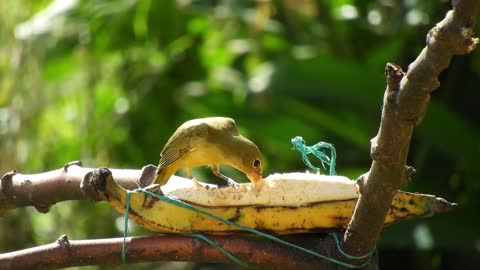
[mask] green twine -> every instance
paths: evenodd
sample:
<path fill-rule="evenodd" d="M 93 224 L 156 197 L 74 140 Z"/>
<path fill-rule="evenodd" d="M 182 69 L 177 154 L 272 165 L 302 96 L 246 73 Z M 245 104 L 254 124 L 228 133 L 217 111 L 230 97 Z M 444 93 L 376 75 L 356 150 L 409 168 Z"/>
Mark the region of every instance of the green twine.
<path fill-rule="evenodd" d="M 253 269 L 251 266 L 240 260 L 224 249 L 206 237 L 200 234 L 188 234 L 187 236 L 198 238 L 206 242 L 210 245 L 218 250 L 230 259 L 243 267 Z M 128 214 L 130 206 L 131 193 L 132 191 L 127 190 L 126 202 L 126 206 L 124 218 L 124 235 L 123 239 L 122 248 L 121 258 L 122 264 L 126 264 L 126 238 L 128 234 Z M 144 191 L 140 187 L 133 192 L 141 191 L 140 192 Z"/>
<path fill-rule="evenodd" d="M 126 262 L 126 238 L 128 234 L 128 215 L 130 204 L 131 191 L 129 190 L 127 190 L 126 202 L 126 206 L 124 218 L 124 234 L 122 246 L 122 251 L 121 258 L 122 264 L 125 264 Z"/>
<path fill-rule="evenodd" d="M 235 256 L 220 246 L 203 235 L 201 234 L 186 234 L 186 236 L 188 236 L 198 238 L 206 242 L 211 246 L 217 249 L 231 260 L 238 264 L 239 265 L 245 268 L 253 269 L 253 267 L 235 257 Z"/>
<path fill-rule="evenodd" d="M 298 136 L 291 140 L 294 149 L 298 150 L 301 153 L 303 162 L 310 168 L 316 172 L 318 172 L 321 170 L 319 168 L 314 166 L 309 160 L 307 155 L 312 154 L 319 159 L 324 169 L 326 169 L 325 164 L 329 165 L 329 175 L 335 175 L 336 153 L 334 146 L 332 144 L 324 142 L 320 142 L 312 146 L 306 146 L 305 142 L 302 137 Z M 330 150 L 331 158 L 320 149 L 325 148 Z"/>
<path fill-rule="evenodd" d="M 153 193 L 145 189 L 136 189 L 135 192 L 142 192 L 150 196 L 177 206 L 195 211 L 230 225 L 252 233 L 278 243 L 291 247 L 312 255 L 344 267 L 353 269 L 357 268 L 361 268 L 365 266 L 369 263 L 369 260 L 360 265 L 355 265 L 343 262 L 327 256 L 318 253 L 300 246 L 291 243 L 273 236 L 239 224 L 225 219 L 195 207 L 185 202 L 171 198 L 166 196 Z M 130 191 L 127 192 L 125 219 L 124 241 L 122 247 L 122 263 L 125 263 L 126 251 L 126 238 L 128 227 L 128 215 L 130 200 Z M 205 237 L 198 237 L 198 233 L 191 236 L 202 239 L 214 247 L 234 261 L 244 267 L 251 268 L 249 265 L 242 262 L 228 252 Z M 350 259 L 355 259 L 359 258 L 361 259 L 369 257 L 373 252 L 373 251 L 361 256 L 353 256 L 346 253 L 341 249 L 339 241 L 335 234 L 334 235 L 336 241 L 338 250 L 345 256 Z"/>
<path fill-rule="evenodd" d="M 338 251 L 345 257 L 349 259 L 355 260 L 359 260 L 368 258 L 372 256 L 376 249 L 376 246 L 369 252 L 363 255 L 355 256 L 356 255 L 351 255 L 345 252 L 341 247 L 340 242 L 336 233 L 331 233 L 331 234 L 335 240 Z"/>

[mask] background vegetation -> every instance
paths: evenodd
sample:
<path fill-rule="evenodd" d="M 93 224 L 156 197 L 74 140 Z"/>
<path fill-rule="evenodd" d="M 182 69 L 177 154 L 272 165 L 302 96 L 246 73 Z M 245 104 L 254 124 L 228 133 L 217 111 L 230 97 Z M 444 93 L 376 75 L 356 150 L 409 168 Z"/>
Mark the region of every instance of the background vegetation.
<path fill-rule="evenodd" d="M 370 168 L 369 140 L 376 134 L 385 84 L 383 72 L 386 62 L 394 62 L 406 68 L 423 47 L 427 32 L 451 8 L 447 1 L 415 1 L 293 0 L 251 1 L 217 0 L 123 0 L 111 1 L 89 0 L 19 0 L 0 2 L 0 169 L 2 174 L 15 168 L 25 174 L 55 169 L 69 161 L 81 159 L 89 167 L 141 168 L 144 164 L 157 164 L 161 148 L 176 127 L 184 121 L 196 117 L 223 115 L 235 118 L 242 132 L 257 143 L 263 151 L 266 162 L 265 174 L 306 170 L 298 153 L 291 149 L 290 139 L 298 135 L 304 137 L 308 144 L 325 141 L 335 144 L 339 155 L 338 173 L 354 179 Z M 429 219 L 404 222 L 386 228 L 380 244 L 380 267 L 386 269 L 473 269 L 480 264 L 479 168 L 477 161 L 480 150 L 478 102 L 480 77 L 480 54 L 476 50 L 472 55 L 455 58 L 440 78 L 441 86 L 433 95 L 425 120 L 415 133 L 408 161 L 417 169 L 417 174 L 404 190 L 434 194 L 459 203 L 458 211 Z M 83 202 L 62 202 L 46 214 L 39 214 L 33 209 L 18 209 L 0 217 L 0 253 L 52 242 L 63 233 L 74 239 L 117 237 L 123 232 L 119 215 L 106 204 Z M 209 269 L 220 266 L 171 263 L 156 263 L 157 269 Z M 150 234 L 136 227 L 131 235 Z M 201 179 L 213 178 L 200 170 Z M 151 269 L 151 263 L 137 266 Z M 244 177 L 233 170 L 229 174 Z"/>

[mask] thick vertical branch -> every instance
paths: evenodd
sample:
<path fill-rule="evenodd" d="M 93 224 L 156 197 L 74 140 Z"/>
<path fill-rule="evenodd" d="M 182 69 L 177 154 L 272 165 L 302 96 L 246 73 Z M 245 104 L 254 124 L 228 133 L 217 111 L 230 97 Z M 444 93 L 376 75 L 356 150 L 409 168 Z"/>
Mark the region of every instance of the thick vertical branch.
<path fill-rule="evenodd" d="M 371 156 L 373 161 L 369 172 L 361 177 L 360 186 L 361 193 L 354 214 L 345 234 L 344 243 L 346 250 L 353 254 L 364 254 L 373 249 L 383 228 L 383 221 L 387 213 L 394 194 L 406 181 L 414 170 L 406 165 L 409 146 L 414 127 L 423 119 L 430 97 L 430 93 L 440 85 L 437 79 L 440 72 L 446 68 L 454 55 L 459 55 L 471 52 L 479 40 L 473 37 L 473 28 L 480 3 L 479 0 L 453 1 L 453 10 L 449 11 L 444 19 L 428 32 L 427 45 L 416 59 L 410 66 L 406 75 L 397 65 L 387 64 L 386 68 L 387 86 L 384 98 L 380 127 L 377 136 L 371 140 Z"/>

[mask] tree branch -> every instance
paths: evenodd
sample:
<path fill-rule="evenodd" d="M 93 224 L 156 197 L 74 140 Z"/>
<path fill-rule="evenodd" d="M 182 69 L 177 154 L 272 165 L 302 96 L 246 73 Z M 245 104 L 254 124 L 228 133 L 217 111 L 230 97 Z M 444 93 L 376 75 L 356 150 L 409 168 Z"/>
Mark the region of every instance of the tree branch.
<path fill-rule="evenodd" d="M 61 169 L 37 174 L 26 175 L 14 172 L 8 173 L 2 177 L 1 191 L 3 195 L 0 207 L 3 211 L 17 207 L 32 205 L 37 207 L 47 205 L 43 210 L 47 211 L 50 205 L 63 200 L 80 199 L 87 199 L 100 200 L 97 188 L 106 185 L 101 183 L 99 176 L 107 177 L 103 172 L 108 172 L 108 177 L 113 177 L 110 173 L 114 171 L 116 181 L 121 183 L 124 188 L 133 189 L 138 186 L 134 182 L 149 183 L 156 170 L 154 166 L 146 166 L 141 170 L 131 170 L 82 168 L 79 162 L 71 162 Z M 43 269 L 96 264 L 119 264 L 121 241 L 113 239 L 68 242 L 65 237 L 55 243 L 30 249 L 0 255 L 0 269 L 31 269 L 36 267 Z M 335 269 L 340 267 L 325 260 L 307 254 L 298 250 L 279 245 L 267 240 L 259 241 L 243 234 L 228 236 L 211 236 L 221 245 L 241 259 L 253 265 L 264 268 L 271 267 L 277 269 L 294 269 L 302 265 L 302 269 L 315 269 L 322 268 Z M 148 237 L 131 239 L 142 239 L 141 246 L 137 249 L 135 244 L 128 244 L 129 263 L 133 262 L 165 260 L 180 260 L 202 262 L 218 262 L 233 263 L 228 259 L 207 245 L 192 244 L 203 241 L 188 238 L 171 236 L 152 240 Z M 310 234 L 282 236 L 289 242 L 294 243 L 328 257 L 336 258 L 340 261 L 348 260 L 339 254 L 338 248 L 329 234 Z M 370 269 L 376 269 L 376 263 L 369 263 Z M 208 247 L 207 251 L 202 250 L 204 246 Z M 435 200 L 441 204 L 444 200 Z M 178 253 L 177 249 L 181 250 L 185 253 Z M 260 251 L 259 255 L 250 256 Z M 143 240 L 151 244 L 144 244 Z M 447 210 L 442 206 L 438 208 Z"/>
<path fill-rule="evenodd" d="M 75 200 L 96 199 L 94 193 L 90 193 L 89 190 L 82 189 L 82 182 L 94 168 L 83 168 L 80 161 L 74 161 L 66 164 L 63 168 L 43 173 L 35 174 L 22 174 L 15 171 L 4 174 L 0 180 L 0 214 L 5 211 L 19 207 L 34 206 L 39 212 L 46 213 L 52 205 L 58 202 L 69 200 Z M 137 182 L 144 187 L 155 173 L 156 166 L 148 165 L 139 170 L 129 169 L 111 169 L 113 176 L 120 185 L 129 190 L 137 188 Z"/>
<path fill-rule="evenodd" d="M 48 212 L 50 206 L 58 202 L 68 200 L 83 200 L 88 199 L 99 200 L 90 182 L 94 176 L 96 169 L 92 168 L 82 168 L 80 162 L 70 162 L 60 169 L 37 174 L 21 174 L 14 171 L 6 174 L 1 178 L 0 201 L 0 212 L 24 206 L 34 206 L 40 211 L 44 213 Z M 119 265 L 121 261 L 121 249 L 123 238 L 69 241 L 65 235 L 53 243 L 41 246 L 8 253 L 0 254 L 0 269 L 54 269 L 73 266 L 96 265 Z M 295 249 L 266 240 L 259 240 L 246 235 L 239 234 L 226 236 L 206 236 L 211 240 L 218 244 L 238 258 L 252 266 L 264 268 L 287 269 L 332 269 L 337 265 Z M 127 262 L 180 261 L 202 262 L 233 263 L 230 259 L 208 244 L 198 238 L 175 235 L 165 236 L 129 237 L 127 243 Z M 283 236 L 282 239 L 309 249 L 323 255 L 335 258 L 341 261 L 346 259 L 340 255 L 333 239 L 330 235 L 326 234 L 304 234 Z M 110 169 L 115 180 L 123 187 L 129 189 L 137 189 L 137 181 L 142 187 L 151 180 L 156 170 L 155 166 L 149 165 L 140 170 Z M 368 269 L 377 269 L 376 261 L 372 260 Z"/>
<path fill-rule="evenodd" d="M 344 237 L 344 246 L 349 253 L 358 255 L 364 254 L 373 249 L 383 228 L 383 222 L 395 193 L 409 178 L 414 171 L 411 167 L 406 167 L 406 162 L 411 138 L 414 127 L 422 121 L 430 98 L 430 93 L 440 85 L 437 79 L 440 72 L 446 68 L 454 55 L 459 55 L 471 52 L 479 41 L 473 37 L 473 28 L 480 3 L 478 0 L 453 0 L 453 10 L 449 11 L 444 19 L 428 32 L 427 39 L 427 45 L 416 59 L 410 66 L 406 74 L 397 66 L 389 63 L 386 67 L 387 86 L 384 97 L 381 121 L 378 134 L 371 142 L 371 156 L 373 161 L 369 172 L 360 177 L 361 182 L 360 196 L 355 210 Z"/>
<path fill-rule="evenodd" d="M 71 241 L 64 235 L 53 243 L 10 253 L 0 254 L 0 269 L 10 270 L 29 269 L 53 269 L 76 266 L 97 265 L 120 265 L 123 238 Z M 145 237 L 127 237 L 126 262 L 130 263 L 164 261 L 187 261 L 194 262 L 233 263 L 230 259 L 202 240 L 193 237 L 172 235 Z M 238 258 L 252 266 L 265 269 L 332 269 L 332 264 L 324 260 L 320 260 L 313 256 L 285 246 L 244 236 L 206 236 L 211 240 L 233 254 Z M 298 235 L 282 237 L 286 240 L 327 255 L 334 256 L 336 247 L 331 237 L 323 235 Z M 376 269 L 376 262 L 372 262 L 369 269 Z"/>
<path fill-rule="evenodd" d="M 437 78 L 440 72 L 447 67 L 453 55 L 470 53 L 478 42 L 473 36 L 474 20 L 480 5 L 478 0 L 453 1 L 453 10 L 428 33 L 426 46 L 415 61 L 411 64 L 406 74 L 397 66 L 388 63 L 386 69 L 387 82 L 380 126 L 377 136 L 372 139 L 371 155 L 373 161 L 369 172 L 361 177 L 360 186 L 361 193 L 354 214 L 343 239 L 343 246 L 350 254 L 359 255 L 369 252 L 375 245 L 383 228 L 384 220 L 395 192 L 407 181 L 414 170 L 406 165 L 409 146 L 413 129 L 423 119 L 431 92 L 439 86 Z M 69 163 L 62 169 L 41 174 L 25 175 L 14 172 L 8 173 L 2 177 L 0 188 L 0 212 L 19 207 L 34 206 L 41 212 L 47 212 L 50 206 L 63 200 L 96 199 L 88 189 L 82 189 L 82 182 L 93 169 L 81 167 L 79 163 Z M 0 269 L 48 269 L 80 265 L 119 265 L 122 239 L 69 241 L 65 238 L 60 238 L 56 243 L 0 255 Z M 209 238 L 247 263 L 257 267 L 284 269 L 306 269 L 333 268 L 331 263 L 284 246 L 240 236 L 209 236 Z M 127 263 L 143 261 L 174 260 L 205 262 L 223 262 L 232 263 L 229 259 L 207 244 L 195 238 L 179 236 L 128 237 L 127 254 Z M 322 235 L 294 235 L 285 237 L 288 241 L 298 243 L 307 248 L 331 257 L 336 257 L 338 252 L 331 238 Z M 140 170 L 111 170 L 116 180 L 125 188 L 132 189 L 136 187 L 135 180 L 143 186 L 144 180 L 150 179 L 155 170 L 153 166 L 148 166 Z M 373 268 L 377 264 L 369 264 Z"/>

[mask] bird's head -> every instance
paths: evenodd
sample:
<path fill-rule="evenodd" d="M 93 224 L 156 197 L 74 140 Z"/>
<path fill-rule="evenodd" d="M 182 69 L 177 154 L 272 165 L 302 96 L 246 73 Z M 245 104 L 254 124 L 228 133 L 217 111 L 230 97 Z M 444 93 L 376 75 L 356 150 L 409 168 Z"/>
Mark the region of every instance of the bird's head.
<path fill-rule="evenodd" d="M 251 182 L 255 185 L 261 181 L 263 168 L 262 155 L 258 147 L 254 143 L 242 136 L 238 136 L 238 145 L 236 157 L 237 155 L 241 159 L 237 161 L 235 167 L 245 173 Z"/>

